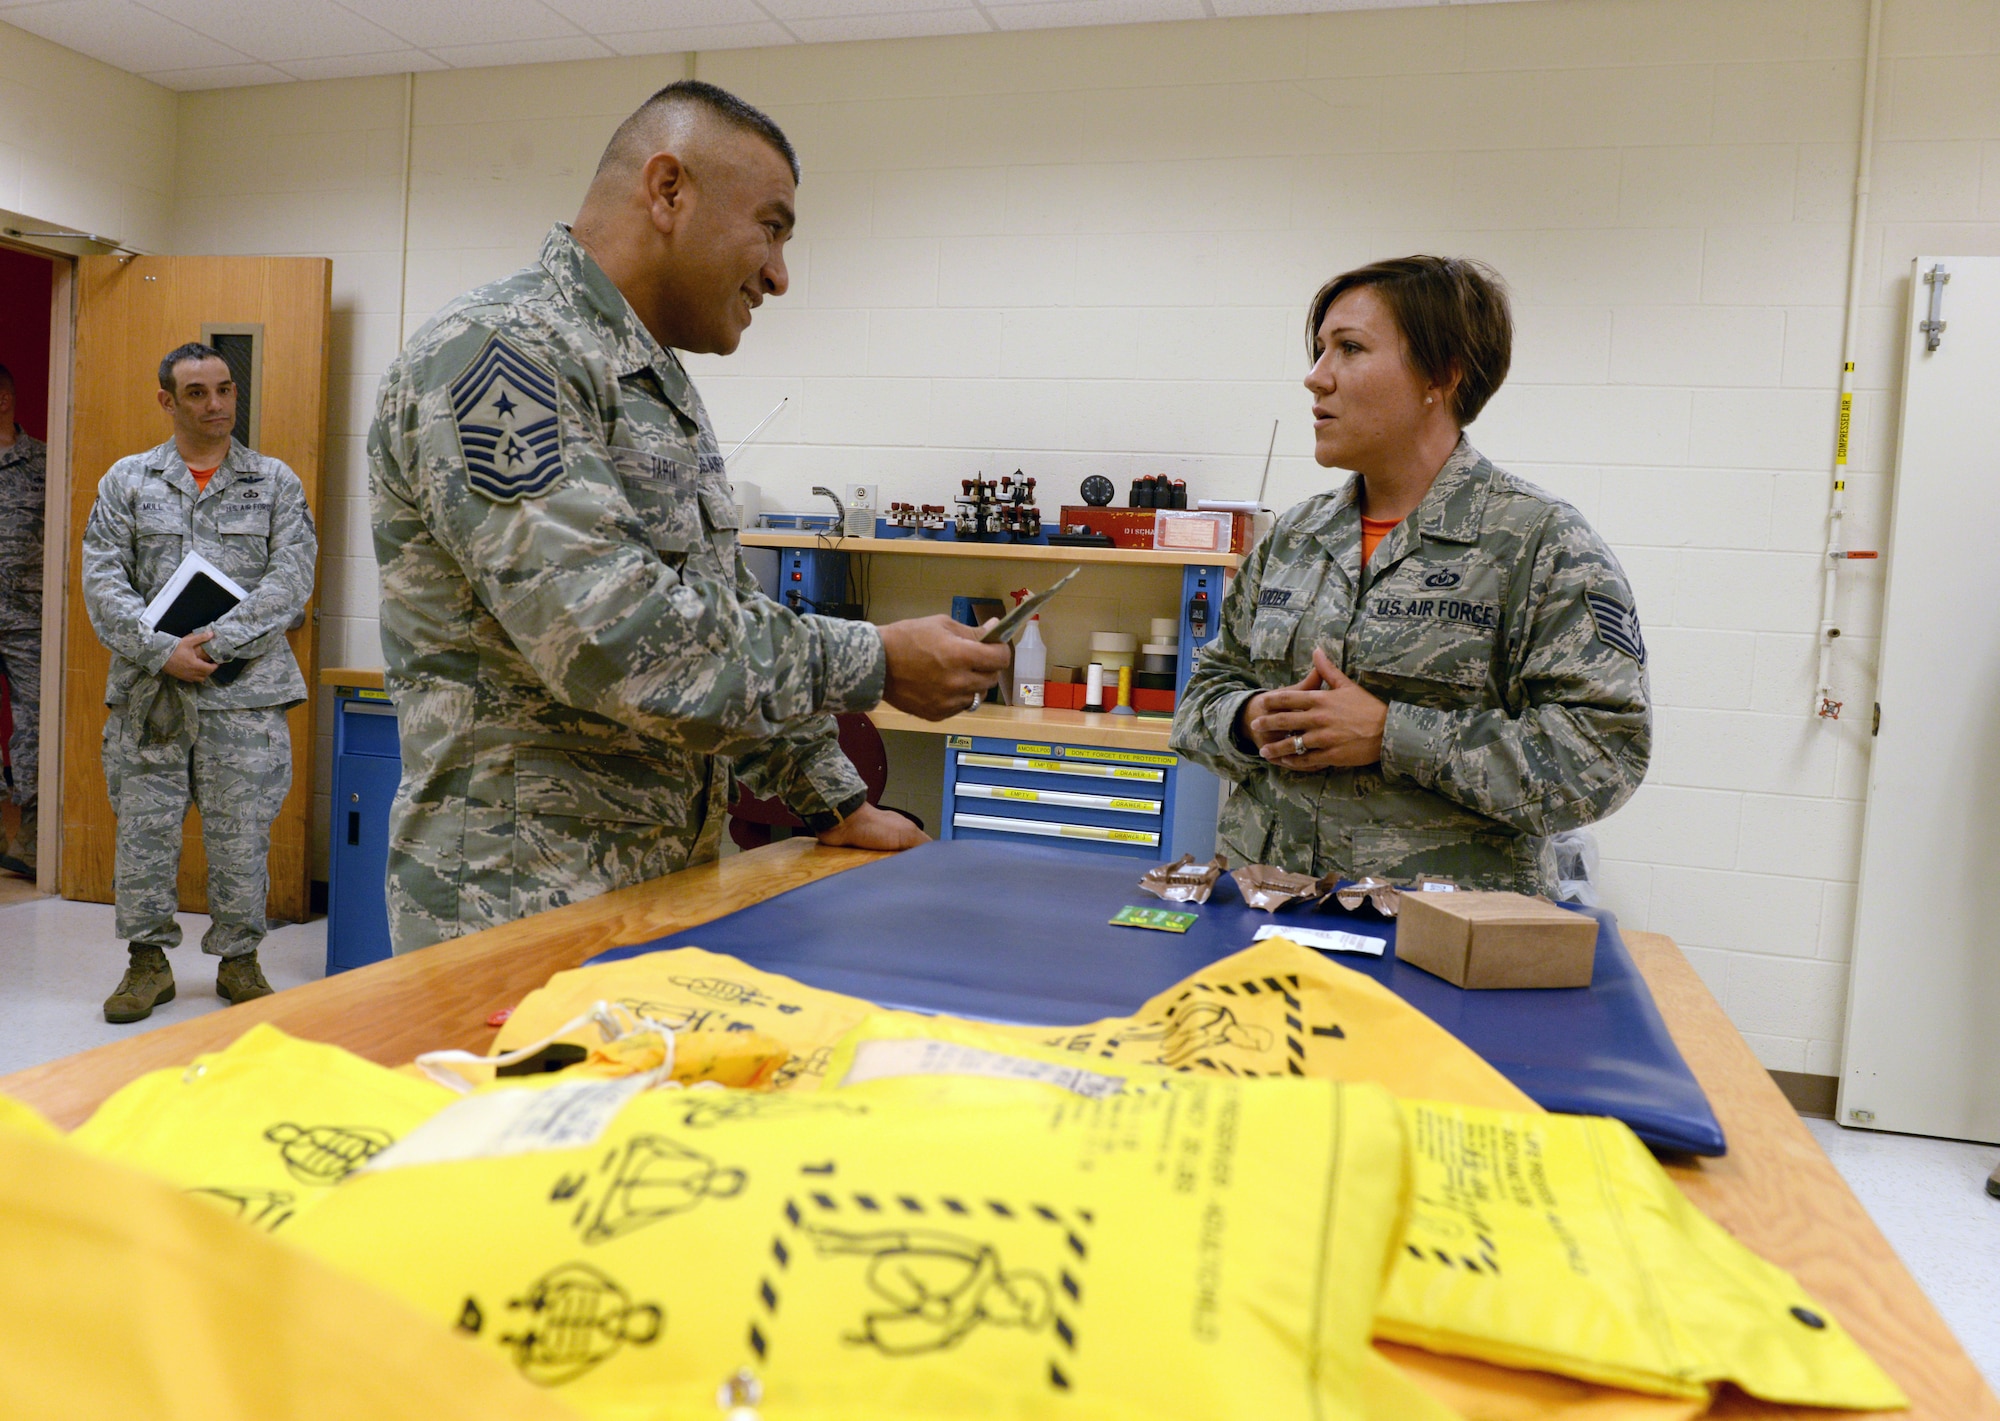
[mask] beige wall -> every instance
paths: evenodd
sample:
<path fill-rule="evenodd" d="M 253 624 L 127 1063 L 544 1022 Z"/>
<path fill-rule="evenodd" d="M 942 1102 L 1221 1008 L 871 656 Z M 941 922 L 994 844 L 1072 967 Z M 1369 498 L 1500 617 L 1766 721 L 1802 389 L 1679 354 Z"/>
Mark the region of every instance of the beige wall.
<path fill-rule="evenodd" d="M 813 482 L 875 481 L 885 497 L 933 501 L 974 470 L 1036 473 L 1051 511 L 1087 472 L 1181 474 L 1199 494 L 1251 495 L 1273 418 L 1282 420 L 1269 500 L 1281 506 L 1326 485 L 1309 459 L 1300 324 L 1313 287 L 1343 265 L 1416 248 L 1483 256 L 1513 282 L 1521 331 L 1513 376 L 1472 433 L 1496 460 L 1574 500 L 1616 546 L 1634 580 L 1653 658 L 1659 745 L 1647 787 L 1601 830 L 1610 903 L 1628 924 L 1674 933 L 1771 1067 L 1836 1071 L 1867 753 L 1865 713 L 1830 726 L 1808 715 L 1864 40 L 1862 0 L 1544 0 L 1540 2 L 726 52 L 699 57 L 699 73 L 769 107 L 797 140 L 806 168 L 790 295 L 765 307 L 735 358 L 693 362 L 726 445 L 788 394 L 789 409 L 732 468 L 774 507 L 807 507 Z M 325 530 L 326 659 L 378 661 L 361 446 L 373 384 L 395 348 L 403 80 L 390 77 L 183 96 L 172 245 L 180 251 L 329 253 L 336 259 L 336 435 Z M 1907 264 L 1916 251 L 2000 253 L 2000 0 L 1887 0 L 1875 214 L 1867 254 L 1850 545 L 1881 542 Z M 549 222 L 569 216 L 614 120 L 685 62 L 669 57 L 418 76 L 407 328 L 460 290 L 528 260 Z M 1882 565 L 1851 571 L 1838 686 L 1855 708 L 1870 701 Z M 1145 609 L 1071 608 L 1071 616 L 1136 617 Z"/>
<path fill-rule="evenodd" d="M 49 225 L 98 233 L 146 250 L 164 250 L 168 243 L 177 121 L 175 93 L 25 32 L 0 23 L 0 208 Z"/>

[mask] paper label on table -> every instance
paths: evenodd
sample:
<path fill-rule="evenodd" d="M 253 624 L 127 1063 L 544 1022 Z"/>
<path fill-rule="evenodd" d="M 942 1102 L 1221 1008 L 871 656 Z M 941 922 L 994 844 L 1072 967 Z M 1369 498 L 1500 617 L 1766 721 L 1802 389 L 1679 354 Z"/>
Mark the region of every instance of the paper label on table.
<path fill-rule="evenodd" d="M 1327 952 L 1346 952 L 1380 957 L 1387 947 L 1386 939 L 1335 930 L 1321 930 L 1289 927 L 1272 924 L 1259 928 L 1252 942 L 1273 938 L 1282 938 L 1304 946 Z"/>
<path fill-rule="evenodd" d="M 651 1075 L 643 1074 L 611 1080 L 595 1080 L 535 1089 L 509 1089 L 470 1097 L 449 1106 L 374 1158 L 364 1168 L 370 1170 L 577 1148 L 594 1143 L 628 1102 L 652 1084 Z"/>
<path fill-rule="evenodd" d="M 1184 934 L 1200 916 L 1193 912 L 1173 909 L 1127 906 L 1119 909 L 1109 921 L 1111 925 L 1129 926 Z"/>
<path fill-rule="evenodd" d="M 975 1076 L 1049 1084 L 1093 1099 L 1119 1094 L 1125 1086 L 1123 1078 L 1046 1061 L 1003 1054 L 953 1042 L 931 1039 L 879 1039 L 861 1042 L 855 1049 L 852 1063 L 840 1084 L 851 1085 L 873 1080 L 918 1075 Z"/>
<path fill-rule="evenodd" d="M 1457 891 L 1456 885 L 1446 883 L 1425 883 L 1420 885 L 1420 891 L 1428 893 L 1444 893 Z"/>

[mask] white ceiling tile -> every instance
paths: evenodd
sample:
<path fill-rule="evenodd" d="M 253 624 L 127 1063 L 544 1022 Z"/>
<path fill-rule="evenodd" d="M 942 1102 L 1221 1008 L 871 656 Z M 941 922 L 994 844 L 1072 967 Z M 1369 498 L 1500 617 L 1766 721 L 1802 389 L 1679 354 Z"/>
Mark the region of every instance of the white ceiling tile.
<path fill-rule="evenodd" d="M 817 19 L 788 20 L 787 26 L 800 40 L 809 43 L 991 32 L 992 27 L 981 13 L 968 7 L 964 9 L 878 15 L 850 15 Z"/>
<path fill-rule="evenodd" d="M 145 72 L 140 76 L 166 88 L 185 91 L 218 89 L 290 82 L 290 76 L 272 66 L 252 63 L 166 71 Z"/>
<path fill-rule="evenodd" d="M 6 22 L 118 67 L 181 89 L 416 71 L 439 67 L 473 67 L 698 50 L 960 33 L 1197 19 L 1218 16 L 1388 8 L 1437 3 L 1506 3 L 1501 0 L 202 0 L 0 0 Z"/>
<path fill-rule="evenodd" d="M 978 9 L 972 0 L 758 0 L 763 8 L 780 21 L 827 19 L 863 15 L 907 14 L 945 10 L 959 10 L 976 14 Z"/>
<path fill-rule="evenodd" d="M 457 45 L 539 39 L 575 35 L 579 28 L 536 0 L 337 0 L 341 6 L 416 46 Z"/>
<path fill-rule="evenodd" d="M 298 0 L 294 3 L 276 3 L 272 0 L 142 0 L 146 7 L 261 60 L 266 61 L 388 51 L 403 47 L 394 36 L 325 0 Z"/>
<path fill-rule="evenodd" d="M 454 68 L 466 68 L 576 60 L 608 57 L 612 52 L 602 42 L 578 35 L 572 38 L 430 47 L 430 52 Z"/>
<path fill-rule="evenodd" d="M 130 72 L 231 65 L 251 56 L 123 0 L 59 0 L 55 2 L 8 11 L 7 23 Z"/>
<path fill-rule="evenodd" d="M 1053 3 L 1043 3 L 1039 0 L 982 0 L 997 25 L 1006 30 L 1106 25 L 1184 20 L 1205 18 L 1200 0 L 1057 0 Z"/>
<path fill-rule="evenodd" d="M 765 20 L 758 23 L 610 34 L 603 37 L 603 42 L 625 56 L 789 45 L 795 42 L 794 37 L 778 24 Z"/>
<path fill-rule="evenodd" d="M 304 81 L 438 71 L 450 67 L 422 50 L 407 48 L 386 53 L 309 59 L 287 60 L 277 66 L 292 78 Z"/>
<path fill-rule="evenodd" d="M 655 32 L 767 21 L 768 17 L 753 0 L 543 0 L 549 8 L 569 19 L 585 32 L 601 36 L 637 32 Z"/>

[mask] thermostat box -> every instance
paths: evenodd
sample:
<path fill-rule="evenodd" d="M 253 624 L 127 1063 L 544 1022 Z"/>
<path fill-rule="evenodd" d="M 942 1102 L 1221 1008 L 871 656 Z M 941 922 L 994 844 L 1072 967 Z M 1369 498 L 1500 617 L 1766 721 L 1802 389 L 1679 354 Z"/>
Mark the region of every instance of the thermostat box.
<path fill-rule="evenodd" d="M 1460 891 L 1449 893 L 1406 892 L 1402 895 L 1395 945 L 1397 958 L 1465 989 L 1586 988 L 1592 980 L 1598 925 L 1594 917 L 1562 909 L 1545 899 L 1509 892 Z"/>

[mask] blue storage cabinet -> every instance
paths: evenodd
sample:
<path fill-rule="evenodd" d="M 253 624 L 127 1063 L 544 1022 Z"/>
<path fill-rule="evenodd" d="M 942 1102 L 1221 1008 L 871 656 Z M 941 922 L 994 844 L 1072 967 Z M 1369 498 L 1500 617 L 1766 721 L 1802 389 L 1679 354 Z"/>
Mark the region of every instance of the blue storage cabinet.
<path fill-rule="evenodd" d="M 1214 851 L 1218 784 L 1206 770 L 1172 753 L 949 734 L 947 738 L 940 838 L 1045 842 L 1083 851 L 1153 861 L 1173 860 L 1188 852 L 1205 861 Z"/>
<path fill-rule="evenodd" d="M 388 958 L 391 954 L 385 897 L 389 810 L 400 781 L 401 766 L 396 713 L 383 690 L 338 686 L 335 702 L 326 971 L 330 974 Z"/>

